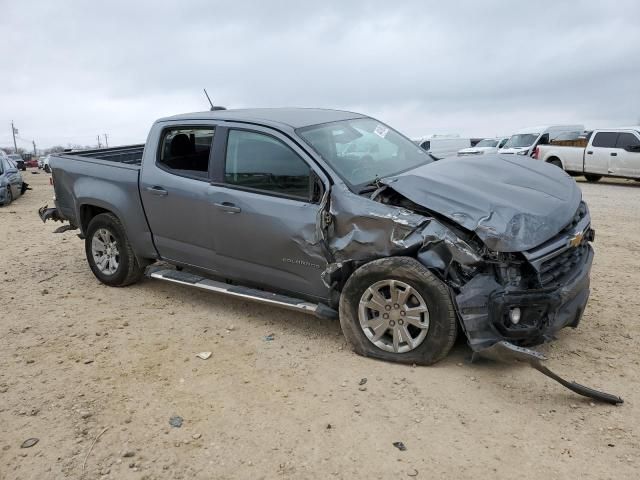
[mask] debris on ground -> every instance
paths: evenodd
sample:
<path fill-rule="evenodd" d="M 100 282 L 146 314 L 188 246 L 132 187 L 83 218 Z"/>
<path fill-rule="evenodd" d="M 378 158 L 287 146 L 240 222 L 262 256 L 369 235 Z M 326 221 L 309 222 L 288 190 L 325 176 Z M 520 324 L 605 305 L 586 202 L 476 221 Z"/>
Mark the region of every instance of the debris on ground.
<path fill-rule="evenodd" d="M 360 380 L 359 385 L 361 385 L 361 386 L 366 384 L 367 382 L 367 378 L 365 377 Z"/>
<path fill-rule="evenodd" d="M 126 458 L 130 458 L 135 456 L 135 452 L 130 450 L 128 450 L 123 453 L 122 457 Z"/>
<path fill-rule="evenodd" d="M 37 438 L 28 438 L 21 444 L 20 448 L 29 448 L 35 445 L 39 442 L 39 439 Z"/>
<path fill-rule="evenodd" d="M 203 360 L 206 360 L 210 358 L 212 354 L 212 352 L 200 352 L 195 356 Z"/>
<path fill-rule="evenodd" d="M 179 416 L 172 416 L 169 420 L 169 424 L 173 427 L 179 428 L 181 427 L 183 422 L 183 418 Z"/>
<path fill-rule="evenodd" d="M 275 339 L 275 335 L 272 333 L 264 337 L 264 340 L 267 341 L 273 341 Z"/>
<path fill-rule="evenodd" d="M 419 473 L 417 469 L 413 469 L 413 471 L 407 473 L 408 476 L 412 477 L 416 477 L 418 474 Z"/>
<path fill-rule="evenodd" d="M 399 442 L 393 442 L 393 446 L 400 450 L 401 451 L 406 451 L 407 449 L 403 442 L 397 441 Z"/>

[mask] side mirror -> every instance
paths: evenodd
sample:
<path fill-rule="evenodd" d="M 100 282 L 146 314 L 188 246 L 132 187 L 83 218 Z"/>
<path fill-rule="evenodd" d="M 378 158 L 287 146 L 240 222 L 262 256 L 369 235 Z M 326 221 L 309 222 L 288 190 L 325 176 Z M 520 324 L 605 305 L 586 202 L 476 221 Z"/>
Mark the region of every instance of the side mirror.
<path fill-rule="evenodd" d="M 640 145 L 630 145 L 625 148 L 626 151 L 636 153 L 640 152 Z"/>

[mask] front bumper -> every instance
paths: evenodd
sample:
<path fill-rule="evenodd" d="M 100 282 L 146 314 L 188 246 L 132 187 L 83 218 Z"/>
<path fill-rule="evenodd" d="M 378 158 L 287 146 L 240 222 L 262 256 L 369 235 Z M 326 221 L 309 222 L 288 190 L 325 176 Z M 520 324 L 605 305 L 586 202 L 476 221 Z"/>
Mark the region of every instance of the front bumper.
<path fill-rule="evenodd" d="M 455 298 L 460 316 L 471 348 L 475 351 L 481 351 L 501 341 L 506 341 L 522 346 L 536 345 L 552 339 L 555 333 L 565 327 L 577 328 L 589 298 L 590 272 L 593 259 L 593 250 L 589 244 L 588 250 L 581 263 L 568 280 L 559 287 L 522 291 L 507 291 L 490 275 L 478 275 L 466 284 Z M 522 312 L 520 322 L 515 326 L 509 319 L 509 310 L 517 306 Z"/>

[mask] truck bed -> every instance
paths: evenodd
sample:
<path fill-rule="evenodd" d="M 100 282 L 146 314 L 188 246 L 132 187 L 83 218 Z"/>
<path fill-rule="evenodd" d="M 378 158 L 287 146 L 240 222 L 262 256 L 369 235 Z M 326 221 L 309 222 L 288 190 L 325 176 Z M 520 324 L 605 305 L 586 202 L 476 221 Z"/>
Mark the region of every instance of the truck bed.
<path fill-rule="evenodd" d="M 66 152 L 62 153 L 61 155 L 73 157 L 82 157 L 102 160 L 121 163 L 136 166 L 141 166 L 144 148 L 145 144 L 138 144 L 136 145 L 132 145 L 98 149 Z"/>

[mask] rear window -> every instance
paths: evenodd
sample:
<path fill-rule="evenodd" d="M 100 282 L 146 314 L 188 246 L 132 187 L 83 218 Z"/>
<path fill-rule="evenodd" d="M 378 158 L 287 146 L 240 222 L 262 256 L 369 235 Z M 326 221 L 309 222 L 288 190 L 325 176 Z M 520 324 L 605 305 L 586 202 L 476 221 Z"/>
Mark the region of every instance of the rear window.
<path fill-rule="evenodd" d="M 160 154 L 158 165 L 169 172 L 184 176 L 208 178 L 209 162 L 210 153 L 214 132 L 213 128 L 186 127 L 168 128 L 164 133 L 161 143 Z"/>
<path fill-rule="evenodd" d="M 600 132 L 595 135 L 592 144 L 593 147 L 611 148 L 615 148 L 618 136 L 618 132 Z"/>

